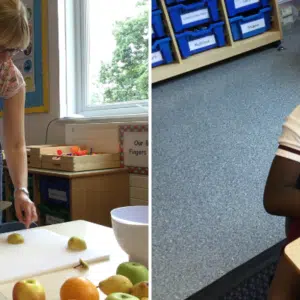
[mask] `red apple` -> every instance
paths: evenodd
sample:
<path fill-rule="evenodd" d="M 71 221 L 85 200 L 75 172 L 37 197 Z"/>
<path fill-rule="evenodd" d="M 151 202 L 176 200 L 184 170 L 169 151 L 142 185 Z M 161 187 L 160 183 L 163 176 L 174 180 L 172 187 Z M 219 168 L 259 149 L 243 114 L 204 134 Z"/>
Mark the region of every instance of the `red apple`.
<path fill-rule="evenodd" d="M 16 283 L 13 289 L 13 300 L 46 300 L 46 297 L 44 287 L 37 280 L 33 279 L 30 279 L 26 280 L 22 280 Z"/>

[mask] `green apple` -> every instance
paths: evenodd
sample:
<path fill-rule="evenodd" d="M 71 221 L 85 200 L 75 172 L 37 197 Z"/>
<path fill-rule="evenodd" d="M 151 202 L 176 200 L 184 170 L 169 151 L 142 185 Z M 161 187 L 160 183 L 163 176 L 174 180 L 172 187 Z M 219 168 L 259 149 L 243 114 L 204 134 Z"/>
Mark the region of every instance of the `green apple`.
<path fill-rule="evenodd" d="M 140 299 L 132 295 L 124 293 L 113 293 L 109 295 L 104 299 L 107 300 L 138 300 Z"/>
<path fill-rule="evenodd" d="M 46 296 L 44 287 L 41 284 L 41 283 L 34 279 L 29 279 L 27 280 L 22 280 L 16 283 L 14 286 L 12 294 L 13 296 L 13 300 L 46 300 Z"/>
<path fill-rule="evenodd" d="M 131 281 L 133 285 L 144 281 L 148 281 L 148 269 L 143 265 L 139 263 L 135 262 L 125 262 L 121 264 L 120 264 L 117 269 L 117 275 L 122 275 L 126 277 Z"/>

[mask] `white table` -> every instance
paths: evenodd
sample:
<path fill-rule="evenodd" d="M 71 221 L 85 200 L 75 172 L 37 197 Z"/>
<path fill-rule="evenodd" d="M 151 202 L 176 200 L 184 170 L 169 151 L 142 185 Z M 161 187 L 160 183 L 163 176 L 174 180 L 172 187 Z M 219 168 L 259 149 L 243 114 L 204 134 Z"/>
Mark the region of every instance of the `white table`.
<path fill-rule="evenodd" d="M 100 281 L 116 273 L 116 270 L 119 264 L 125 261 L 128 261 L 128 256 L 118 245 L 111 228 L 106 227 L 96 224 L 84 221 L 73 221 L 65 223 L 39 227 L 47 229 L 62 235 L 70 237 L 74 235 L 74 231 L 79 236 L 88 239 L 92 237 L 98 240 L 100 244 L 103 243 L 107 244 L 111 247 L 112 251 L 110 254 L 110 260 L 98 263 L 91 264 L 89 270 L 85 271 L 78 269 L 68 269 L 35 277 L 45 287 L 47 300 L 60 300 L 59 294 L 60 288 L 66 279 L 73 276 L 83 276 L 89 279 L 96 285 L 98 285 Z M 13 287 L 15 283 L 13 282 L 4 285 L 0 285 L 0 291 L 7 299 L 11 300 Z M 105 299 L 105 295 L 101 293 L 100 298 L 101 300 Z"/>

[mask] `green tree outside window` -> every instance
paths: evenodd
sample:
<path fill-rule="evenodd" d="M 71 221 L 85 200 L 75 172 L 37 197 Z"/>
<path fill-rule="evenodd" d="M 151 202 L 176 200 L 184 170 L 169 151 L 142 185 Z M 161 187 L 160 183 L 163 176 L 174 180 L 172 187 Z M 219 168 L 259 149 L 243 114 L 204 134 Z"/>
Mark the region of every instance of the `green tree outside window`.
<path fill-rule="evenodd" d="M 143 0 L 136 4 L 142 9 L 138 16 L 129 18 L 122 21 L 117 21 L 114 26 L 113 34 L 116 41 L 116 48 L 113 53 L 113 57 L 111 63 L 101 63 L 101 68 L 99 73 L 99 77 L 95 84 L 97 88 L 103 90 L 103 97 L 102 101 L 99 99 L 102 95 L 95 93 L 92 96 L 92 105 L 96 105 L 100 102 L 109 103 L 123 102 L 144 100 L 148 100 L 148 13 L 147 1 Z"/>

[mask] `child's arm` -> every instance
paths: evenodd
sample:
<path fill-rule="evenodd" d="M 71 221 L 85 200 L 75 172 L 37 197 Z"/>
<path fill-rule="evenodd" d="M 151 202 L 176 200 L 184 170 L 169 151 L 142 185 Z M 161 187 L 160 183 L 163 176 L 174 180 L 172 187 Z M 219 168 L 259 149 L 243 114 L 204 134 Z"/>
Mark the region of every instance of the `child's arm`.
<path fill-rule="evenodd" d="M 265 188 L 264 195 L 264 206 L 267 212 L 274 215 L 293 217 L 300 217 L 300 185 L 297 186 L 300 174 L 300 105 L 287 117 L 286 121 L 283 125 L 282 133 L 279 139 L 279 147 L 270 169 Z"/>
<path fill-rule="evenodd" d="M 296 161 L 282 157 L 276 156 L 273 161 L 266 184 L 265 188 L 264 197 L 264 206 L 267 212 L 274 215 L 296 217 L 300 217 L 300 189 L 296 185 L 298 179 L 300 174 L 300 163 Z"/>
<path fill-rule="evenodd" d="M 27 158 L 24 123 L 25 91 L 24 81 L 20 73 L 12 63 L 9 67 L 10 72 L 5 78 L 5 84 L 2 88 L 4 100 L 3 119 L 3 133 L 4 149 L 9 171 L 15 189 L 22 188 L 27 188 Z M 19 221 L 24 223 L 28 228 L 32 222 L 37 221 L 36 209 L 35 206 L 27 194 L 20 190 L 15 191 L 15 203 L 16 213 Z M 25 214 L 25 219 L 23 219 L 22 210 Z"/>

